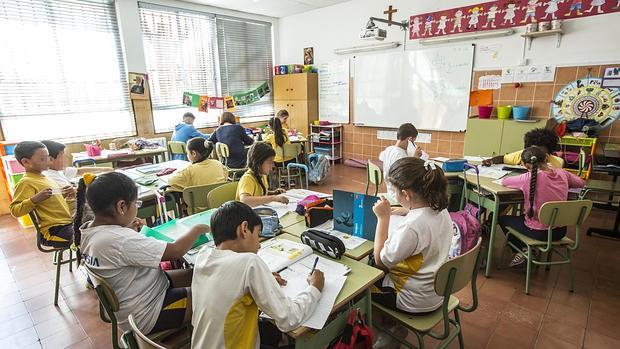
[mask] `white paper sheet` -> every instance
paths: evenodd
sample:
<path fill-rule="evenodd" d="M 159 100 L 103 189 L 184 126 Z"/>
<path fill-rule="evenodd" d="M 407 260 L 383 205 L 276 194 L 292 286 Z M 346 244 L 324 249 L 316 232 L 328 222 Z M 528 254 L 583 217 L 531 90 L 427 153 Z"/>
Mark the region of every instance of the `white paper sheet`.
<path fill-rule="evenodd" d="M 311 195 L 315 195 L 320 198 L 324 198 L 331 197 L 331 195 L 329 194 L 314 191 L 303 189 L 291 189 L 284 193 L 283 196 L 289 197 L 289 201 L 293 200 L 298 201 L 303 199 Z"/>
<path fill-rule="evenodd" d="M 283 239 L 274 238 L 263 243 L 257 254 L 267 265 L 272 272 L 277 272 L 304 258 L 312 254 L 312 249 L 306 245 Z"/>
<path fill-rule="evenodd" d="M 337 237 L 342 241 L 344 245 L 347 250 L 352 250 L 360 246 L 365 242 L 368 241 L 368 240 L 348 234 L 335 230 L 326 231 L 330 234 Z"/>
<path fill-rule="evenodd" d="M 510 173 L 509 171 L 505 171 L 494 167 L 490 167 L 478 166 L 479 174 L 480 177 L 484 177 L 496 179 L 499 179 Z M 472 169 L 470 169 L 467 173 L 475 176 L 476 172 Z"/>
<path fill-rule="evenodd" d="M 480 163 L 485 160 L 490 158 L 491 157 L 473 156 L 464 156 L 464 159 L 468 161 L 469 162 L 475 162 Z"/>
<path fill-rule="evenodd" d="M 289 206 L 291 204 L 286 204 L 278 202 L 273 202 L 266 204 L 261 207 L 267 207 L 272 209 L 276 211 L 277 214 L 279 219 L 280 219 L 290 212 L 291 210 Z"/>
<path fill-rule="evenodd" d="M 331 312 L 336 299 L 346 281 L 346 275 L 351 271 L 347 267 L 340 263 L 315 255 L 310 255 L 280 272 L 280 276 L 287 280 L 287 285 L 282 288 L 285 294 L 292 299 L 308 287 L 307 278 L 314 264 L 315 259 L 319 258 L 316 268 L 322 271 L 325 276 L 325 282 L 321 297 L 316 307 L 314 312 L 302 325 L 314 329 L 322 329 Z"/>
<path fill-rule="evenodd" d="M 437 162 L 445 162 L 449 160 L 449 158 L 443 157 L 435 157 L 433 158 L 430 159 Z"/>

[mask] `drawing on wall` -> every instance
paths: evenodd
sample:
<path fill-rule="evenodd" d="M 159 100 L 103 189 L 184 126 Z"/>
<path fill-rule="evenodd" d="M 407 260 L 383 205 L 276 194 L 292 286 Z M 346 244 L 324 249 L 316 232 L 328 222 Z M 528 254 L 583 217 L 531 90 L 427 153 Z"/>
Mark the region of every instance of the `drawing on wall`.
<path fill-rule="evenodd" d="M 620 0 L 499 0 L 428 13 L 410 15 L 409 39 L 425 38 L 467 32 L 508 28 L 557 19 L 570 19 L 616 12 L 620 12 Z"/>
<path fill-rule="evenodd" d="M 594 120 L 599 123 L 602 127 L 608 127 L 620 117 L 620 89 L 616 88 L 605 88 L 601 87 L 602 79 L 598 78 L 582 78 L 574 81 L 566 85 L 555 97 L 551 106 L 551 115 L 559 122 L 569 121 L 581 118 Z"/>

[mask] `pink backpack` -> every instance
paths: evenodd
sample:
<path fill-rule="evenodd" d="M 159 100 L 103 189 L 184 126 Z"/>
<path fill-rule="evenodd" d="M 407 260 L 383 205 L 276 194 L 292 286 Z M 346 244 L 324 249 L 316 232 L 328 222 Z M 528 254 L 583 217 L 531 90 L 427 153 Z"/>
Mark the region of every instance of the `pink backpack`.
<path fill-rule="evenodd" d="M 465 253 L 475 246 L 476 243 L 481 234 L 481 225 L 478 216 L 479 209 L 468 202 L 463 210 L 449 213 L 454 225 L 460 236 L 458 239 L 452 239 L 456 246 L 451 246 L 450 253 L 450 258 L 460 255 Z"/>

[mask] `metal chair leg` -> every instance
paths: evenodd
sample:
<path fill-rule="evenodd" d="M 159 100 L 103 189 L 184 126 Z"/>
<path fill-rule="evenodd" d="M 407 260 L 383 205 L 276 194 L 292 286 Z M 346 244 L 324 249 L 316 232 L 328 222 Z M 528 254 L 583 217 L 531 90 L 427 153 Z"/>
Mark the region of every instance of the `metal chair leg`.
<path fill-rule="evenodd" d="M 569 290 L 570 292 L 574 292 L 574 279 L 572 263 L 572 258 L 570 254 L 570 249 L 567 248 L 566 250 L 568 262 L 569 278 Z"/>
<path fill-rule="evenodd" d="M 527 253 L 526 264 L 527 262 L 526 275 L 526 285 L 525 292 L 528 296 L 529 294 L 530 273 L 531 271 L 531 261 L 532 251 L 531 246 L 528 245 L 527 248 L 528 249 Z"/>
<path fill-rule="evenodd" d="M 458 314 L 458 309 L 455 308 L 454 310 L 455 320 L 459 326 L 458 330 L 459 330 L 458 334 L 459 346 L 460 349 L 464 349 L 465 348 L 464 344 L 464 340 L 462 332 L 462 327 L 460 321 L 459 312 Z"/>
<path fill-rule="evenodd" d="M 553 249 L 551 248 L 547 253 L 547 257 L 546 262 L 549 263 L 545 266 L 545 270 L 547 271 L 550 271 L 550 266 L 551 268 L 550 262 L 551 264 L 552 260 Z"/>
<path fill-rule="evenodd" d="M 62 261 L 62 250 L 59 250 L 54 252 L 54 258 L 56 262 L 56 269 L 55 286 L 54 305 L 58 307 L 58 298 L 60 282 L 60 276 Z"/>

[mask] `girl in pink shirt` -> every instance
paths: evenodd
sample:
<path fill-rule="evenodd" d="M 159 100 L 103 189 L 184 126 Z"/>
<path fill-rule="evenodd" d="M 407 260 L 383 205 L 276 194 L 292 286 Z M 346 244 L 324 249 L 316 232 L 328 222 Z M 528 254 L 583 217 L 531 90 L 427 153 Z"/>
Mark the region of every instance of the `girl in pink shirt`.
<path fill-rule="evenodd" d="M 501 182 L 504 186 L 521 190 L 523 192 L 526 211 L 526 216 L 498 216 L 498 224 L 506 234 L 508 226 L 529 237 L 543 241 L 547 241 L 548 227 L 538 220 L 538 211 L 543 204 L 550 201 L 567 201 L 569 188 L 582 188 L 585 182 L 575 175 L 564 170 L 548 166 L 545 161 L 547 155 L 541 148 L 533 146 L 524 150 L 521 157 L 522 162 L 530 172 L 517 176 L 504 177 Z M 562 239 L 566 234 L 566 227 L 554 227 L 551 240 L 556 241 Z M 509 241 L 526 252 L 527 246 L 510 234 Z M 509 266 L 516 266 L 525 262 L 525 258 L 517 253 Z"/>

